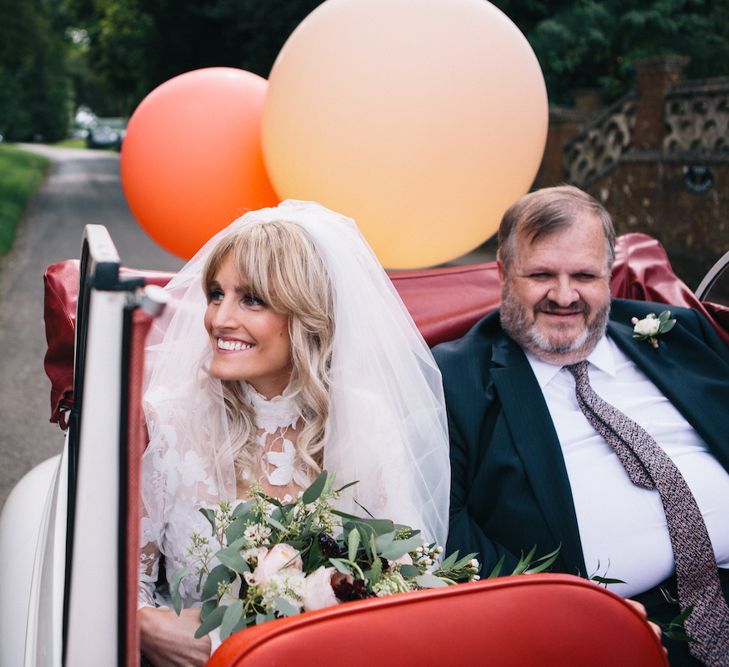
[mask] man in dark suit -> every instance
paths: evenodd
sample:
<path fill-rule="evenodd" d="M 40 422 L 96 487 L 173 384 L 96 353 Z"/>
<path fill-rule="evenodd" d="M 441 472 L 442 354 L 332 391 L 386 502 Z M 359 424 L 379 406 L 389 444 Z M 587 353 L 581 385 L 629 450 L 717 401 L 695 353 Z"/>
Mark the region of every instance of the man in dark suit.
<path fill-rule="evenodd" d="M 487 574 L 503 555 L 507 572 L 521 554 L 536 545 L 539 555 L 561 548 L 553 570 L 587 576 L 597 574 L 627 582 L 610 588 L 644 603 L 650 617 L 667 622 L 679 613 L 678 605 L 666 601 L 662 589 L 676 596 L 674 556 L 659 492 L 634 485 L 615 452 L 584 416 L 575 395 L 575 378 L 566 366 L 586 360 L 591 385 L 595 392 L 645 429 L 678 467 L 695 498 L 710 537 L 725 598 L 729 592 L 729 370 L 729 351 L 701 314 L 685 308 L 669 308 L 677 323 L 669 332 L 653 336 L 659 345 L 633 338 L 635 321 L 668 309 L 660 304 L 610 299 L 609 282 L 614 253 L 614 230 L 607 211 L 589 195 L 569 185 L 530 193 L 506 211 L 499 230 L 498 266 L 502 287 L 502 308 L 479 321 L 463 338 L 435 347 L 434 354 L 443 374 L 451 441 L 452 482 L 449 551 L 479 552 L 483 571 Z M 667 642 L 672 664 L 701 664 L 689 655 L 686 644 Z M 650 319 L 637 326 L 650 333 L 656 325 Z"/>

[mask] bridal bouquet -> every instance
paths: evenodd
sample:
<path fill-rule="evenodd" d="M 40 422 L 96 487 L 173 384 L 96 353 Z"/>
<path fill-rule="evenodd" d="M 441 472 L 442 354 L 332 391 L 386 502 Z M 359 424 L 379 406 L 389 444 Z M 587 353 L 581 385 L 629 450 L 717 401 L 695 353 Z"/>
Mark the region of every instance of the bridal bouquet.
<path fill-rule="evenodd" d="M 333 503 L 348 485 L 335 489 L 333 476 L 324 471 L 298 498 L 283 502 L 253 487 L 250 500 L 233 508 L 229 502 L 221 502 L 217 508 L 201 510 L 212 526 L 212 539 L 196 534 L 191 535 L 190 554 L 198 565 L 194 573 L 185 568 L 176 572 L 171 581 L 173 606 L 179 615 L 182 603 L 178 588 L 182 578 L 190 574 L 197 575 L 203 603 L 200 625 L 195 635 L 198 639 L 219 626 L 222 641 L 237 630 L 276 618 L 294 615 L 347 601 L 454 584 L 478 579 L 479 564 L 472 553 L 460 558 L 457 551 L 441 561 L 442 548 L 435 544 L 425 544 L 419 531 L 387 520 L 354 516 L 335 509 Z M 521 560 L 513 574 L 542 571 L 552 564 L 557 552 L 538 560 L 536 567 L 530 563 L 533 552 Z M 489 576 L 498 576 L 498 565 Z"/>

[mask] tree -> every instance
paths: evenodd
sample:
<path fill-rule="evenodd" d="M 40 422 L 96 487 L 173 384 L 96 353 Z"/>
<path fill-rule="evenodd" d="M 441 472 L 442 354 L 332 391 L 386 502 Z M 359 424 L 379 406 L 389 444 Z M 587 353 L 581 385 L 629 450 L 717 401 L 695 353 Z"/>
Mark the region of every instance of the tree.
<path fill-rule="evenodd" d="M 585 0 L 570 3 L 533 0 L 527 3 L 519 3 L 514 0 L 494 0 L 506 13 L 515 12 L 512 16 L 525 33 L 536 53 L 544 72 L 551 100 L 555 102 L 570 102 L 577 88 L 597 87 L 608 102 L 626 92 L 634 82 L 634 61 L 647 56 L 667 54 L 688 55 L 691 59 L 685 73 L 688 78 L 702 78 L 729 74 L 729 2 L 725 0 L 612 0 L 608 2 Z M 547 13 L 547 4 L 553 9 Z"/>
<path fill-rule="evenodd" d="M 0 15 L 4 16 L 0 24 L 0 132 L 9 140 L 24 140 L 41 137 L 50 142 L 65 137 L 69 122 L 71 105 L 71 90 L 65 68 L 65 51 L 62 39 L 53 30 L 44 6 L 41 2 L 13 2 L 9 0 L 0 0 Z"/>
<path fill-rule="evenodd" d="M 127 114 L 156 86 L 180 73 L 201 67 L 218 66 L 238 67 L 266 77 L 280 49 L 292 31 L 323 0 L 93 0 L 45 0 L 59 4 L 71 27 L 83 30 L 89 41 L 85 55 L 75 62 L 77 96 L 85 97 L 95 89 L 89 76 L 81 87 L 80 73 L 94 72 L 102 86 L 104 104 Z M 539 0 L 493 0 L 522 30 L 534 48 L 545 75 L 552 102 L 569 103 L 576 88 L 598 87 L 607 102 L 623 94 L 633 84 L 635 59 L 650 55 L 676 53 L 692 57 L 686 75 L 697 78 L 729 74 L 729 0 Z M 87 70 L 79 66 L 85 57 Z"/>

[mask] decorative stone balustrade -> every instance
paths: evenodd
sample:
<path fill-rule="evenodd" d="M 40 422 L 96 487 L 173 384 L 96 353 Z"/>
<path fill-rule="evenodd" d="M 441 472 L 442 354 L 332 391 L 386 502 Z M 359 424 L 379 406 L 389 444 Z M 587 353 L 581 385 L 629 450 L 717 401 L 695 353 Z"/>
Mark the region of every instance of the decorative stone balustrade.
<path fill-rule="evenodd" d="M 652 151 L 653 159 L 682 159 L 726 162 L 729 158 L 729 77 L 674 85 L 665 94 L 664 113 L 665 131 L 659 144 Z M 642 101 L 640 91 L 634 90 L 605 111 L 588 125 L 565 146 L 565 168 L 568 181 L 580 187 L 586 187 L 611 170 L 622 160 L 643 157 L 649 149 L 635 145 L 636 115 Z"/>
<path fill-rule="evenodd" d="M 692 82 L 674 87 L 666 96 L 665 119 L 667 130 L 662 145 L 663 155 L 699 158 L 729 159 L 729 77 L 701 82 Z"/>
<path fill-rule="evenodd" d="M 581 187 L 585 187 L 615 166 L 623 154 L 631 149 L 633 132 L 635 125 L 636 93 L 629 93 L 606 110 L 596 119 L 588 125 L 573 139 L 565 146 L 567 181 Z"/>

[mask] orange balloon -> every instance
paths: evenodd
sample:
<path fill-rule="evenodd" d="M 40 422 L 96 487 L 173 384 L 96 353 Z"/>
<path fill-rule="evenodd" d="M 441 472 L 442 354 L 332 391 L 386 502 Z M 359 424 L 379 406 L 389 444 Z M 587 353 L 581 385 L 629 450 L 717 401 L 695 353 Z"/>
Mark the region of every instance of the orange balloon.
<path fill-rule="evenodd" d="M 529 189 L 539 166 L 546 139 L 548 116 L 546 88 L 537 59 L 524 36 L 505 14 L 485 0 L 328 0 L 315 9 L 288 38 L 271 71 L 263 119 L 263 149 L 269 175 L 280 198 L 313 199 L 355 219 L 381 261 L 388 268 L 412 268 L 442 263 L 473 249 L 493 234 L 505 209 Z"/>
<path fill-rule="evenodd" d="M 187 260 L 213 235 L 246 211 L 277 204 L 278 199 L 270 183 L 262 156 L 260 129 L 263 105 L 267 89 L 267 80 L 243 70 L 219 67 L 196 70 L 182 74 L 160 85 L 142 101 L 130 119 L 121 154 L 121 178 L 124 192 L 133 215 L 150 237 L 167 250 Z"/>

